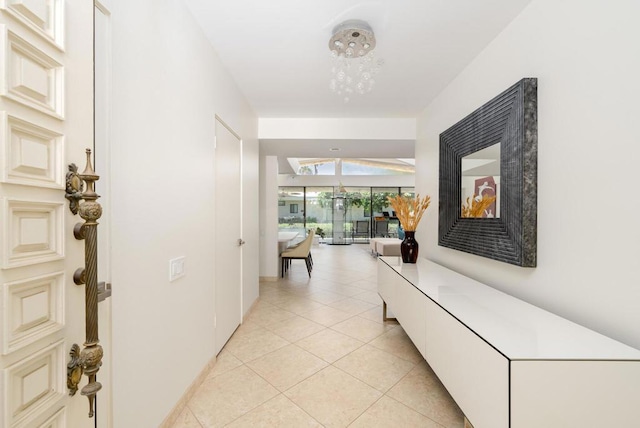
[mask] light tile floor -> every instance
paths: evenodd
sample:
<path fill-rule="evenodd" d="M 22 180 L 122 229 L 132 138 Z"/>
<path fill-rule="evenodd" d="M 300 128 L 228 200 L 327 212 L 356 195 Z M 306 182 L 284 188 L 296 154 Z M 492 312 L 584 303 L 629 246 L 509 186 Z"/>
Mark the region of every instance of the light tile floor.
<path fill-rule="evenodd" d="M 376 260 L 371 256 L 368 245 L 313 246 L 314 269 L 309 279 L 303 260 L 295 260 L 284 280 L 260 283 L 260 298 L 251 312 L 220 353 L 214 366 L 178 419 L 175 428 L 244 427 L 395 427 L 459 428 L 464 426 L 463 414 L 397 322 L 382 322 L 382 303 L 376 291 Z"/>

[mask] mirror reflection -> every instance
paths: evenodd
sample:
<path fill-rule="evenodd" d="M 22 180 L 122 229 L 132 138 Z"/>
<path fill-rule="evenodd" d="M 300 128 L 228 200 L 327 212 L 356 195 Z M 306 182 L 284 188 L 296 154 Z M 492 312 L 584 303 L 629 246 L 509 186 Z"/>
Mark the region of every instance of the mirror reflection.
<path fill-rule="evenodd" d="M 499 188 L 500 184 L 500 143 L 497 143 L 462 158 L 461 167 L 461 193 L 462 197 L 461 204 L 461 217 L 468 218 L 500 218 Z"/>

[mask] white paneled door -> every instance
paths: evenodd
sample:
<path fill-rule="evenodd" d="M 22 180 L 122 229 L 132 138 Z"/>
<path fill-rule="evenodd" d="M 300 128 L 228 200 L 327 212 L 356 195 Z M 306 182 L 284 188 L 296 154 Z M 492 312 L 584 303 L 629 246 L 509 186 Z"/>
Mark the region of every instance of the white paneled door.
<path fill-rule="evenodd" d="M 68 354 L 73 343 L 83 344 L 85 337 L 84 286 L 76 286 L 72 281 L 73 272 L 84 265 L 84 242 L 73 238 L 73 226 L 82 220 L 69 211 L 64 197 L 66 166 L 72 162 L 84 169 L 85 162 L 84 149 L 93 147 L 93 2 L 82 0 L 0 0 L 0 406 L 0 427 L 92 427 L 95 421 L 88 418 L 89 407 L 87 398 L 79 394 L 69 397 L 66 382 Z M 79 386 L 86 385 L 86 376 Z"/>
<path fill-rule="evenodd" d="M 226 124 L 216 117 L 215 181 L 215 219 L 215 301 L 216 315 L 215 344 L 216 354 L 221 350 L 241 322 L 241 313 L 242 277 L 241 272 L 242 248 L 243 244 L 241 226 L 242 213 L 241 200 L 241 164 L 242 144 L 240 139 Z"/>

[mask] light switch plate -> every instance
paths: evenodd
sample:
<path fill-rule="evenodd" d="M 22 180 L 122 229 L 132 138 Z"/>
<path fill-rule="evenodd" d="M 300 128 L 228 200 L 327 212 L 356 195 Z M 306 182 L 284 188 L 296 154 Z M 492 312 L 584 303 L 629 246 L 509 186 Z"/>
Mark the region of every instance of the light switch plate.
<path fill-rule="evenodd" d="M 186 257 L 182 257 L 174 258 L 169 261 L 169 281 L 171 282 L 184 276 L 185 276 L 186 272 L 185 265 L 185 261 Z"/>

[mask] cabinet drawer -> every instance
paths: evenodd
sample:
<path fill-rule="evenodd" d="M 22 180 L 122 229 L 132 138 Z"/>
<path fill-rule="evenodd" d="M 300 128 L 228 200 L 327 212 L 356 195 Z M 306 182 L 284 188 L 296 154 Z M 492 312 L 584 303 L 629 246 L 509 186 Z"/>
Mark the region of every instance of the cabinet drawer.
<path fill-rule="evenodd" d="M 392 309 L 397 319 L 420 353 L 426 358 L 426 337 L 427 319 L 426 312 L 428 299 L 412 285 L 405 280 L 401 280 L 397 285 L 395 302 Z"/>
<path fill-rule="evenodd" d="M 378 293 L 383 300 L 390 306 L 393 304 L 397 285 L 400 281 L 405 282 L 394 270 L 385 265 L 382 261 L 378 260 L 378 267 L 377 271 L 378 277 L 377 281 L 378 287 Z"/>
<path fill-rule="evenodd" d="M 426 299 L 426 358 L 431 367 L 475 428 L 509 428 L 509 361 L 454 317 L 430 300 Z"/>
<path fill-rule="evenodd" d="M 638 409 L 640 405 L 640 398 L 638 394 L 640 382 L 640 365 L 635 361 L 513 361 L 511 373 L 512 428 L 530 428 L 558 426 L 593 427 L 625 427 L 638 426 Z"/>

